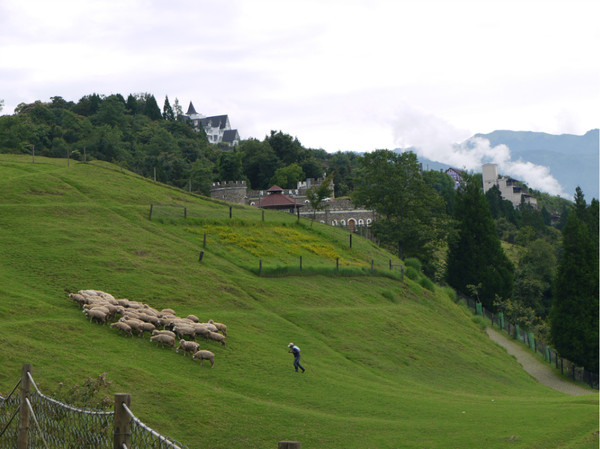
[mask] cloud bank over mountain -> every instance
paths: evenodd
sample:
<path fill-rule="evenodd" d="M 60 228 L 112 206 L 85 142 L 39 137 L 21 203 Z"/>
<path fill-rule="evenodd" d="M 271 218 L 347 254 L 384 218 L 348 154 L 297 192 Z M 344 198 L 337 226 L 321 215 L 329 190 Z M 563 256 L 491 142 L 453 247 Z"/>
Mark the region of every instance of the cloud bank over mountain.
<path fill-rule="evenodd" d="M 500 174 L 510 176 L 523 182 L 531 188 L 572 200 L 575 188 L 571 182 L 565 183 L 559 179 L 567 179 L 568 171 L 584 170 L 576 167 L 578 160 L 586 168 L 593 167 L 593 152 L 587 148 L 594 145 L 594 135 L 584 141 L 577 141 L 576 137 L 587 138 L 589 133 L 584 136 L 554 136 L 542 133 L 521 133 L 509 131 L 497 131 L 488 135 L 468 136 L 468 131 L 457 129 L 447 122 L 428 113 L 404 106 L 396 115 L 393 126 L 396 145 L 402 150 L 412 150 L 418 155 L 420 160 L 427 160 L 470 171 L 479 172 L 484 163 L 496 163 Z M 592 172 L 588 174 L 586 179 L 581 171 L 575 175 L 580 185 L 586 181 L 588 197 L 598 197 L 597 188 L 597 169 L 595 179 Z M 570 164 L 560 163 L 557 168 L 557 163 L 567 157 L 570 151 Z M 575 155 L 575 151 L 583 152 L 583 155 Z M 596 152 L 596 170 L 598 165 Z M 503 140 L 508 143 L 499 143 Z"/>

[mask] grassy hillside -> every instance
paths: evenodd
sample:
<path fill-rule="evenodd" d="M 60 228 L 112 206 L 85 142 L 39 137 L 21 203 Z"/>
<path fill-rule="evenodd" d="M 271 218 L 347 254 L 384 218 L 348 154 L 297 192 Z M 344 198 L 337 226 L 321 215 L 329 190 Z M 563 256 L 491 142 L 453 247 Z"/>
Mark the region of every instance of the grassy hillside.
<path fill-rule="evenodd" d="M 304 448 L 590 448 L 598 446 L 598 393 L 572 398 L 538 384 L 503 349 L 492 343 L 467 312 L 455 305 L 443 291 L 430 292 L 414 281 L 389 273 L 389 261 L 400 262 L 363 239 L 354 238 L 351 250 L 347 233 L 317 223 L 313 225 L 288 214 L 267 212 L 263 222 L 260 210 L 235 206 L 229 220 L 229 206 L 156 184 L 108 164 L 69 164 L 65 161 L 2 155 L 0 166 L 0 392 L 8 393 L 19 377 L 22 363 L 33 363 L 36 382 L 43 392 L 55 392 L 60 381 L 70 386 L 106 371 L 111 393 L 131 392 L 133 412 L 149 426 L 194 448 L 274 448 L 279 440 L 299 440 Z M 181 317 L 193 313 L 205 321 L 211 318 L 229 325 L 228 347 L 206 342 L 201 346 L 216 353 L 215 367 L 203 366 L 171 350 L 156 348 L 147 337 L 130 339 L 105 326 L 89 323 L 67 293 L 89 288 L 144 302 L 158 309 L 173 308 Z M 295 374 L 286 345 L 291 341 L 301 346 L 306 374 Z M 281 276 L 257 277 L 259 259 L 270 275 L 284 271 L 281 267 L 298 264 L 301 255 L 304 269 Z M 153 220 L 148 220 L 150 204 L 172 205 L 153 208 Z M 340 275 L 334 275 L 336 257 L 339 261 Z M 376 273 L 369 273 L 372 260 Z M 185 206 L 188 219 L 181 217 Z"/>

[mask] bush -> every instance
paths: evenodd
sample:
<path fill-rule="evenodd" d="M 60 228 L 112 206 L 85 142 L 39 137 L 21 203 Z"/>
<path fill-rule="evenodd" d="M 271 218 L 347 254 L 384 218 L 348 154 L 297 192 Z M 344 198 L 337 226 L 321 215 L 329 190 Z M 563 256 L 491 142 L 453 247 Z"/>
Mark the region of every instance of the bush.
<path fill-rule="evenodd" d="M 419 284 L 424 288 L 433 292 L 435 291 L 435 286 L 433 282 L 428 278 L 426 277 L 424 277 L 420 279 Z"/>
<path fill-rule="evenodd" d="M 415 269 L 418 273 L 422 273 L 422 265 L 420 261 L 416 258 L 408 258 L 404 261 L 406 268 L 411 267 Z"/>
<path fill-rule="evenodd" d="M 476 315 L 472 317 L 472 321 L 476 324 L 483 330 L 485 330 L 487 326 L 485 320 L 482 316 L 478 315 Z"/>
<path fill-rule="evenodd" d="M 448 296 L 452 301 L 456 302 L 457 296 L 456 292 L 453 288 L 448 286 L 444 286 L 443 288 L 442 286 L 442 291 L 448 295 Z M 464 300 L 465 299 L 461 300 L 464 301 Z"/>
<path fill-rule="evenodd" d="M 418 271 L 414 268 L 408 265 L 405 271 L 405 274 L 408 278 L 412 280 L 416 280 L 418 279 L 420 275 Z"/>

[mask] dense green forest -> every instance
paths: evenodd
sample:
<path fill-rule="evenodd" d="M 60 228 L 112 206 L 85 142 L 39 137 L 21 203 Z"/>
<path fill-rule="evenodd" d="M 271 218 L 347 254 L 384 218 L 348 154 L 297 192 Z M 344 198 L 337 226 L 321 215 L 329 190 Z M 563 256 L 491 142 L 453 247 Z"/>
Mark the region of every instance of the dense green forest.
<path fill-rule="evenodd" d="M 538 200 L 538 210 L 524 204 L 516 208 L 494 187 L 484 194 L 480 175 L 466 173 L 462 188 L 456 189 L 452 178 L 439 171 L 423 171 L 414 153 L 379 150 L 362 155 L 350 152 L 328 153 L 321 149 L 305 148 L 297 138 L 280 131 L 273 131 L 261 140 L 250 138 L 233 147 L 210 145 L 203 130 L 196 130 L 188 123 L 176 98 L 173 105 L 165 98 L 162 111 L 152 93 L 102 96 L 97 94 L 86 95 L 76 103 L 57 96 L 49 101 L 18 105 L 13 115 L 0 116 L 0 153 L 22 153 L 78 160 L 102 160 L 118 164 L 145 177 L 154 177 L 161 182 L 207 195 L 213 181 L 245 180 L 252 189 L 265 189 L 274 184 L 293 189 L 298 181 L 332 173 L 336 197 L 350 196 L 355 203 L 374 209 L 379 214 L 372 230 L 379 244 L 395 252 L 402 258 L 418 258 L 425 274 L 438 283 L 450 285 L 461 294 L 477 297 L 488 309 L 504 312 L 508 319 L 536 332 L 541 337 L 553 342 L 564 357 L 570 358 L 592 370 L 598 370 L 598 201 L 594 198 L 588 205 L 581 190 L 575 192 L 574 203 L 536 191 L 528 192 Z M 568 323 L 574 319 L 581 323 L 581 317 L 587 317 L 586 324 L 573 329 Z M 575 281 L 578 289 L 569 287 Z"/>

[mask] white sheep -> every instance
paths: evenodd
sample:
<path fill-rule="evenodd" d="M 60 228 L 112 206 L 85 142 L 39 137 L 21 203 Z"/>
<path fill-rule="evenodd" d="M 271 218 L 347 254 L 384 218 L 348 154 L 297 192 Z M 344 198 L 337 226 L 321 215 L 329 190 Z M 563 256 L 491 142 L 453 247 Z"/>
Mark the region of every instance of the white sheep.
<path fill-rule="evenodd" d="M 224 324 L 215 322 L 211 319 L 207 322 L 213 325 L 225 336 L 227 336 L 227 326 Z"/>
<path fill-rule="evenodd" d="M 116 322 L 111 324 L 110 327 L 113 328 L 117 328 L 119 332 L 122 331 L 127 335 L 131 337 L 133 337 L 132 330 L 130 326 L 126 323 L 124 322 L 118 321 Z"/>
<path fill-rule="evenodd" d="M 154 341 L 161 344 L 161 348 L 162 347 L 166 344 L 173 348 L 174 346 L 175 339 L 169 335 L 163 334 L 159 334 L 151 337 L 150 340 L 151 342 Z"/>
<path fill-rule="evenodd" d="M 166 308 L 161 310 L 161 313 L 164 314 L 174 315 L 175 316 L 176 314 L 174 310 L 169 308 Z"/>
<path fill-rule="evenodd" d="M 85 297 L 82 295 L 78 293 L 70 293 L 69 296 L 75 302 L 81 307 L 85 304 Z"/>
<path fill-rule="evenodd" d="M 194 326 L 195 334 L 197 336 L 201 336 L 207 338 L 211 331 L 205 326 L 199 323 Z"/>
<path fill-rule="evenodd" d="M 102 311 L 97 308 L 96 309 L 92 309 L 84 311 L 85 312 L 91 323 L 93 320 L 97 321 L 102 324 L 106 324 L 107 322 L 107 314 L 103 311 Z"/>
<path fill-rule="evenodd" d="M 195 329 L 191 326 L 179 325 L 179 324 L 175 326 L 174 326 L 172 330 L 174 331 L 179 338 L 184 338 L 182 337 L 187 336 L 189 337 L 193 340 L 195 340 L 196 333 Z"/>
<path fill-rule="evenodd" d="M 184 357 L 188 351 L 192 354 L 193 354 L 199 350 L 200 346 L 198 343 L 181 339 L 179 343 L 179 345 L 176 351 L 178 353 L 182 348 L 184 352 Z"/>
<path fill-rule="evenodd" d="M 214 365 L 214 355 L 215 354 L 210 351 L 206 350 L 199 350 L 192 356 L 192 360 L 199 359 L 200 359 L 200 363 L 202 364 L 203 360 L 209 360 L 211 364 L 211 369 Z"/>
<path fill-rule="evenodd" d="M 211 340 L 219 342 L 224 346 L 226 345 L 226 341 L 225 343 L 226 338 L 225 336 L 218 333 L 212 332 L 210 332 L 207 337 L 210 341 Z"/>
<path fill-rule="evenodd" d="M 218 329 L 214 324 L 206 322 L 207 323 L 198 323 L 198 324 L 203 326 L 212 332 L 218 332 Z"/>
<path fill-rule="evenodd" d="M 174 332 L 166 330 L 153 330 L 152 332 L 152 336 L 161 334 L 168 335 L 175 339 L 176 338 L 176 334 Z"/>
<path fill-rule="evenodd" d="M 194 315 L 191 314 L 189 315 L 185 318 L 194 322 L 194 323 L 198 323 L 199 321 L 198 317 Z"/>

